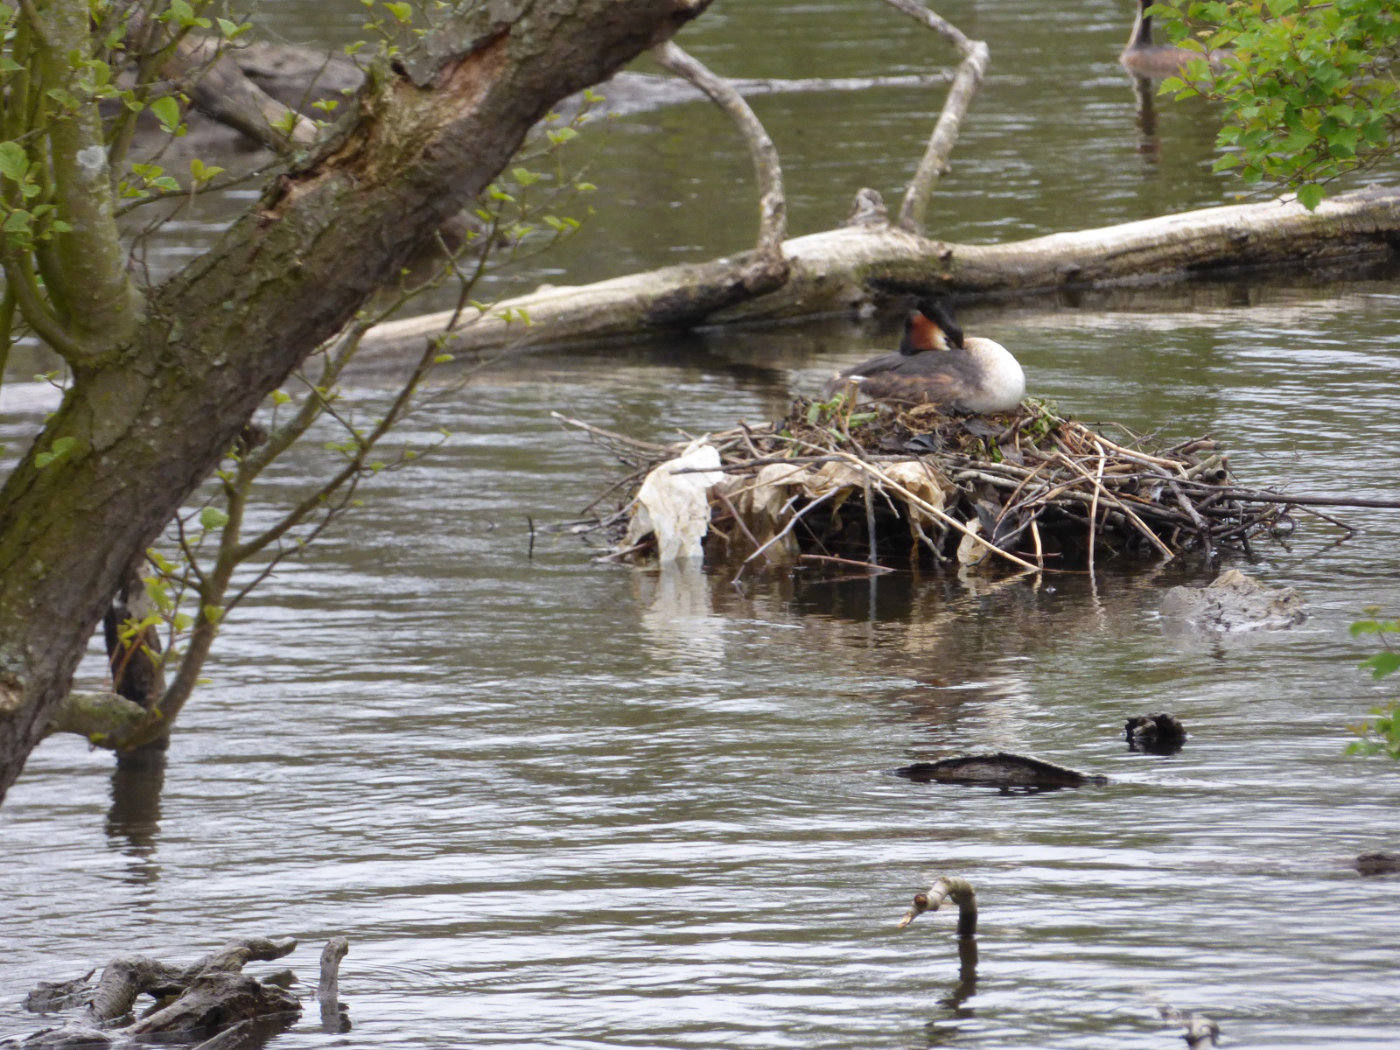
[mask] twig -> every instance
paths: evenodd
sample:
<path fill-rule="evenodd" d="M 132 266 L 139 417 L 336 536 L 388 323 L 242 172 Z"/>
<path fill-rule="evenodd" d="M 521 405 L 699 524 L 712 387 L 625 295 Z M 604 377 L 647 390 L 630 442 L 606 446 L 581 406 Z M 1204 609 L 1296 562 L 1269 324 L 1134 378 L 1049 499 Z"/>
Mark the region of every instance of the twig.
<path fill-rule="evenodd" d="M 1280 504 L 1299 506 L 1346 507 L 1385 509 L 1400 509 L 1400 499 L 1394 499 L 1287 494 L 1223 487 L 1193 480 L 1189 483 L 1210 489 L 1216 497 L 1236 500 L 1242 502 Z"/>
<path fill-rule="evenodd" d="M 878 559 L 876 525 L 871 486 L 868 474 L 862 474 L 862 481 L 868 537 L 869 561 L 873 564 L 878 565 Z"/>
<path fill-rule="evenodd" d="M 550 416 L 560 423 L 585 431 L 590 434 L 629 446 L 650 453 L 664 455 L 670 451 L 672 447 L 643 441 L 597 427 L 566 416 L 556 411 L 551 411 Z"/>
<path fill-rule="evenodd" d="M 1098 446 L 1099 453 L 1093 491 L 1093 496 L 1090 508 L 1088 538 L 1087 567 L 1090 578 L 1094 576 L 1095 564 L 1095 536 L 1099 499 L 1100 494 L 1103 490 L 1102 481 L 1106 454 L 1102 446 Z"/>
<path fill-rule="evenodd" d="M 713 491 L 732 516 L 735 522 L 754 547 L 755 549 L 759 548 L 760 544 L 727 495 L 717 487 Z"/>
<path fill-rule="evenodd" d="M 788 534 L 800 519 L 807 513 L 834 495 L 840 490 L 834 489 L 812 500 L 805 506 L 793 514 L 782 530 L 748 556 L 742 564 L 746 566 L 776 542 Z"/>
<path fill-rule="evenodd" d="M 864 562 L 857 560 L 826 555 L 808 554 L 799 555 L 799 560 L 817 561 L 826 562 L 867 569 L 876 574 L 887 574 L 893 572 L 893 569 L 882 565 Z"/>

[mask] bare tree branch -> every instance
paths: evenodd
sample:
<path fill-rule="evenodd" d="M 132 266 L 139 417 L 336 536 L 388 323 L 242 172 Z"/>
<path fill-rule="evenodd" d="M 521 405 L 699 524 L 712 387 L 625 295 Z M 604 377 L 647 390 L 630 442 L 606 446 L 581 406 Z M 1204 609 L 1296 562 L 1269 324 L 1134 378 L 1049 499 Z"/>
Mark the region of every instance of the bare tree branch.
<path fill-rule="evenodd" d="M 715 74 L 673 42 L 669 41 L 652 50 L 652 55 L 663 67 L 698 87 L 731 118 L 742 135 L 753 162 L 760 198 L 760 216 L 757 252 L 771 258 L 781 258 L 781 244 L 786 235 L 786 208 L 779 157 L 770 137 L 748 104 L 727 80 Z"/>
<path fill-rule="evenodd" d="M 948 159 L 956 142 L 961 122 L 983 78 L 989 59 L 989 51 L 985 42 L 970 40 L 954 26 L 916 0 L 884 0 L 891 6 L 917 20 L 942 36 L 962 55 L 962 59 L 929 142 L 903 199 L 897 224 L 904 229 L 920 234 L 924 233 L 924 219 L 934 183 L 948 168 Z"/>
<path fill-rule="evenodd" d="M 182 81 L 195 107 L 206 115 L 243 133 L 280 156 L 315 142 L 318 132 L 314 122 L 270 96 L 249 79 L 230 55 L 214 40 L 185 38 L 162 67 L 165 74 Z"/>

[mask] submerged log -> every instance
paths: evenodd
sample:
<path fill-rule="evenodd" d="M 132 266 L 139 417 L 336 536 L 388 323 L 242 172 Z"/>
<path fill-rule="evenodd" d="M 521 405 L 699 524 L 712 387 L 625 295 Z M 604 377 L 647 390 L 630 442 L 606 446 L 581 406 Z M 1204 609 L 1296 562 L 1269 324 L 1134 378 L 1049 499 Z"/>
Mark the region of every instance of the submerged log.
<path fill-rule="evenodd" d="M 1250 204 L 1215 207 L 1107 227 L 1060 233 L 996 245 L 955 244 L 921 236 L 887 224 L 852 226 L 787 240 L 780 247 L 790 266 L 785 281 L 777 288 L 765 287 L 750 276 L 761 260 L 752 252 L 702 263 L 678 265 L 581 286 L 547 288 L 500 302 L 451 334 L 447 345 L 460 352 L 618 339 L 683 327 L 769 321 L 851 309 L 880 298 L 889 287 L 918 294 L 988 295 L 1119 284 L 1167 283 L 1245 267 L 1290 266 L 1336 259 L 1393 256 L 1400 239 L 1400 188 L 1370 188 L 1328 200 L 1310 213 L 1291 197 Z M 424 338 L 442 333 L 451 315 L 445 312 L 393 321 L 374 328 L 365 338 L 365 347 L 385 355 L 419 349 Z"/>
<path fill-rule="evenodd" d="M 1161 611 L 1168 627 L 1177 630 L 1220 632 L 1287 629 L 1303 622 L 1307 618 L 1302 597 L 1291 587 L 1269 587 L 1235 569 L 1223 571 L 1210 585 L 1202 588 L 1179 586 L 1168 591 L 1161 602 Z"/>
<path fill-rule="evenodd" d="M 1362 875 L 1374 875 L 1400 873 L 1400 853 L 1381 851 L 1376 851 L 1361 854 L 1352 862 L 1352 866 Z"/>
<path fill-rule="evenodd" d="M 895 770 L 896 775 L 921 783 L 935 782 L 1032 790 L 1046 790 L 1108 784 L 1108 778 L 1100 775 L 1088 774 L 1030 757 L 1002 752 L 952 757 L 932 762 L 915 763 Z"/>

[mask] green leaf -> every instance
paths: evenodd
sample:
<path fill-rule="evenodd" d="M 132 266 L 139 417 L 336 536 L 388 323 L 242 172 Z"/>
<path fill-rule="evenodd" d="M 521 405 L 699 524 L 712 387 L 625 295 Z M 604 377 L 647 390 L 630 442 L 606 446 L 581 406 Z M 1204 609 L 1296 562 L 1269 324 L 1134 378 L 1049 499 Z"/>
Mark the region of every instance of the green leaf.
<path fill-rule="evenodd" d="M 385 1 L 384 6 L 400 24 L 406 24 L 411 23 L 412 19 L 412 8 L 411 4 L 404 2 L 389 2 Z"/>
<path fill-rule="evenodd" d="M 190 165 L 190 172 L 193 179 L 198 183 L 206 182 L 225 171 L 223 167 L 216 165 L 207 165 L 198 158 L 191 158 Z"/>
<path fill-rule="evenodd" d="M 1378 679 L 1390 675 L 1400 668 L 1400 652 L 1386 650 L 1375 654 L 1362 662 L 1361 666 L 1370 668 L 1373 676 Z"/>
<path fill-rule="evenodd" d="M 1314 183 L 1309 183 L 1298 188 L 1297 199 L 1307 210 L 1314 211 L 1323 199 L 1324 191 L 1322 187 Z"/>
<path fill-rule="evenodd" d="M 19 143 L 12 141 L 0 142 L 0 174 L 16 182 L 20 181 L 28 171 L 29 165 L 27 156 L 23 148 Z"/>
<path fill-rule="evenodd" d="M 164 96 L 151 102 L 150 107 L 152 113 L 160 123 L 164 132 L 173 133 L 180 125 L 180 109 L 178 101 L 173 96 Z"/>
<path fill-rule="evenodd" d="M 229 521 L 229 516 L 222 510 L 213 506 L 202 509 L 199 518 L 202 527 L 208 530 L 220 528 Z"/>

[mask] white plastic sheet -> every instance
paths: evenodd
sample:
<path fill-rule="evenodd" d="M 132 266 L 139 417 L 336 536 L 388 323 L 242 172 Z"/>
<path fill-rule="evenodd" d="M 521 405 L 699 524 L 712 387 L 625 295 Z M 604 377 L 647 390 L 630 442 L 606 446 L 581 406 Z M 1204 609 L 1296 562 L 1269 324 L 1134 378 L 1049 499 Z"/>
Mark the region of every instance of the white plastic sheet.
<path fill-rule="evenodd" d="M 624 548 L 633 546 L 648 533 L 655 533 L 659 562 L 702 559 L 701 541 L 708 530 L 710 518 L 708 489 L 726 477 L 720 470 L 720 455 L 714 447 L 700 439 L 688 446 L 683 454 L 658 466 L 649 473 L 638 491 L 635 508 L 623 544 Z M 686 469 L 698 471 L 693 473 L 675 473 Z"/>

